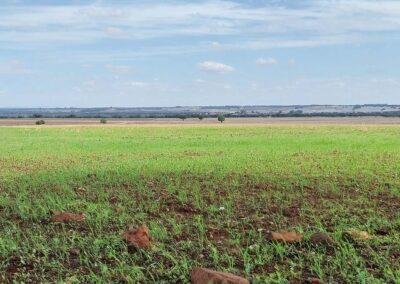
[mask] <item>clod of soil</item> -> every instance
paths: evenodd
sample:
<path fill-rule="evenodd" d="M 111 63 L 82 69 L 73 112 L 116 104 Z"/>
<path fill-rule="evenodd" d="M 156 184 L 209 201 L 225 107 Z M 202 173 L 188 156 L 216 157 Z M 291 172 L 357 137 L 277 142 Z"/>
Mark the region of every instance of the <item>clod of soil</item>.
<path fill-rule="evenodd" d="M 295 206 L 293 206 L 291 207 L 285 208 L 283 211 L 283 215 L 290 218 L 298 217 L 300 215 L 299 208 Z"/>
<path fill-rule="evenodd" d="M 114 196 L 112 196 L 109 200 L 109 201 L 111 204 L 115 204 L 119 202 L 119 201 L 118 197 Z"/>
<path fill-rule="evenodd" d="M 318 233 L 314 233 L 310 238 L 310 242 L 317 245 L 322 245 L 329 246 L 334 244 L 334 242 L 333 240 L 328 234 L 320 232 L 316 232 Z"/>
<path fill-rule="evenodd" d="M 128 244 L 128 245 L 138 249 L 147 249 L 151 248 L 152 245 L 149 230 L 146 225 L 141 225 L 141 226 L 135 229 L 130 229 L 127 231 L 123 233 L 122 237 Z"/>
<path fill-rule="evenodd" d="M 349 237 L 354 241 L 366 241 L 372 239 L 372 236 L 368 234 L 369 233 L 365 231 L 353 230 L 349 230 L 344 232 L 343 231 L 343 235 L 347 237 Z"/>
<path fill-rule="evenodd" d="M 383 228 L 380 228 L 376 230 L 375 231 L 376 234 L 381 236 L 385 236 L 390 234 L 390 229 L 386 227 L 381 227 Z"/>
<path fill-rule="evenodd" d="M 194 284 L 246 284 L 250 284 L 250 282 L 246 279 L 235 275 L 230 273 L 220 272 L 204 268 L 195 268 L 191 271 L 190 275 L 191 281 Z"/>
<path fill-rule="evenodd" d="M 289 243 L 296 242 L 300 242 L 303 238 L 304 237 L 300 234 L 295 232 L 289 232 L 284 231 L 280 232 L 271 232 L 268 237 L 270 240 L 278 242 L 285 242 Z"/>
<path fill-rule="evenodd" d="M 77 248 L 73 248 L 69 249 L 69 251 L 70 255 L 77 256 L 80 254 L 80 250 Z"/>
<path fill-rule="evenodd" d="M 321 280 L 318 278 L 309 278 L 308 281 L 308 283 L 313 284 L 321 284 L 323 283 L 322 280 Z"/>
<path fill-rule="evenodd" d="M 83 213 L 76 214 L 72 213 L 62 212 L 58 212 L 52 217 L 51 217 L 49 221 L 52 222 L 83 222 L 85 219 L 85 214 Z"/>

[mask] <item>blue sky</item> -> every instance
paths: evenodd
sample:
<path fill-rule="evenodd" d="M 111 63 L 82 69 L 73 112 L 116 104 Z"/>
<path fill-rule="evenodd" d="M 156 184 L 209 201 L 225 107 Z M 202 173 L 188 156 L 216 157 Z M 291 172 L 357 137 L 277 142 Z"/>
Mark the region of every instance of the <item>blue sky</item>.
<path fill-rule="evenodd" d="M 345 1 L 278 0 L 218 1 L 158 1 L 86 0 L 82 1 L 28 0 L 0 0 L 0 107 L 59 107 L 217 105 L 346 104 L 381 103 L 400 104 L 400 1 L 349 0 Z"/>

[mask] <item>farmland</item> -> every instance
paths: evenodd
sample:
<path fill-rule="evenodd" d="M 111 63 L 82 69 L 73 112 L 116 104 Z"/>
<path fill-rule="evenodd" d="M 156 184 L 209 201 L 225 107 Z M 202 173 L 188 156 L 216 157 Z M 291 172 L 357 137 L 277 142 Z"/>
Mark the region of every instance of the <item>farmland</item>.
<path fill-rule="evenodd" d="M 287 123 L 274 125 L 180 125 L 104 126 L 61 126 L 1 127 L 0 133 L 0 282 L 137 283 L 187 283 L 192 267 L 204 267 L 236 274 L 248 279 L 253 283 L 306 283 L 315 277 L 326 283 L 400 283 L 400 127 L 393 125 L 336 125 Z M 143 224 L 149 228 L 153 244 L 151 249 L 131 251 L 121 236 L 129 226 L 137 227 Z M 293 230 L 303 236 L 302 242 L 280 243 L 269 240 L 268 233 Z M 55 211 L 86 214 L 84 222 L 54 223 L 49 221 Z M 329 235 L 332 241 L 329 245 L 311 242 L 310 237 L 318 231 Z M 350 230 L 368 232 L 368 238 L 357 240 L 348 237 L 343 233 Z"/>

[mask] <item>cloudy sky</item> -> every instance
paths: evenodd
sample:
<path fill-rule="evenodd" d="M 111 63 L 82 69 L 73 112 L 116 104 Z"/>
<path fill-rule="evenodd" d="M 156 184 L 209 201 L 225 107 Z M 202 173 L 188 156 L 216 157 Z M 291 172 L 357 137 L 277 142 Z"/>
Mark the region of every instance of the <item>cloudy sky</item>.
<path fill-rule="evenodd" d="M 217 105 L 335 104 L 388 103 L 400 104 L 400 1 L 366 0 L 329 1 L 293 0 L 201 1 L 135 0 L 0 0 L 0 107 L 51 107 Z"/>

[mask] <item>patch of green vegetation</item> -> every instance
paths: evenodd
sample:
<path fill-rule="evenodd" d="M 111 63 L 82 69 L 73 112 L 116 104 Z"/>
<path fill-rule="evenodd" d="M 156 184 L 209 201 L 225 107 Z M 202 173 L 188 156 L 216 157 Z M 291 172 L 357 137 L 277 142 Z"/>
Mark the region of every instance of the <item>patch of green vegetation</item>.
<path fill-rule="evenodd" d="M 400 283 L 400 128 L 377 126 L 234 126 L 221 125 L 217 127 L 129 127 L 0 128 L 0 282 L 139 283 L 188 283 L 191 267 L 200 266 L 242 275 L 255 283 L 283 283 L 304 282 L 314 276 L 328 283 Z M 130 252 L 120 236 L 130 225 L 137 226 L 146 223 L 155 242 L 153 250 Z M 304 235 L 304 241 L 294 244 L 273 243 L 267 239 L 267 231 L 294 230 Z M 52 210 L 87 214 L 84 223 L 57 224 L 48 222 Z M 335 242 L 334 247 L 314 246 L 308 239 L 314 232 L 327 232 Z M 367 231 L 373 238 L 367 241 L 355 242 L 343 237 L 342 233 L 349 229 Z"/>

